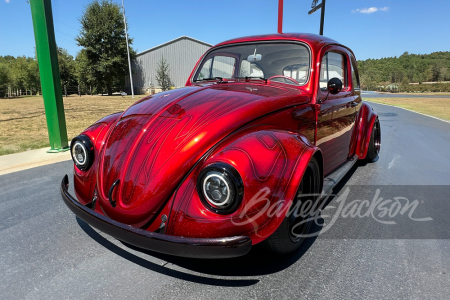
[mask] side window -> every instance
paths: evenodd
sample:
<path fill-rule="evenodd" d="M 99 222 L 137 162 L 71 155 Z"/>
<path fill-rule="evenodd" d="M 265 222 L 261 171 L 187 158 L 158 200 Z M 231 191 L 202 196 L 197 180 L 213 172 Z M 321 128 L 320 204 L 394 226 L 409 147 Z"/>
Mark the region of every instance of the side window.
<path fill-rule="evenodd" d="M 344 55 L 339 53 L 329 52 L 324 55 L 321 65 L 320 80 L 320 88 L 323 92 L 327 90 L 327 84 L 329 80 L 333 78 L 337 78 L 341 80 L 343 84 L 343 88 L 348 86 L 346 72 L 346 60 Z"/>
<path fill-rule="evenodd" d="M 212 77 L 233 78 L 235 66 L 236 59 L 232 57 L 226 56 L 215 56 L 213 57 L 212 70 Z"/>
<path fill-rule="evenodd" d="M 210 78 L 211 76 L 211 68 L 212 58 L 210 58 L 203 64 L 202 69 L 201 69 L 197 78 L 199 80 L 205 79 L 206 78 Z"/>
<path fill-rule="evenodd" d="M 356 61 L 352 58 L 351 60 L 352 64 L 352 81 L 353 89 L 356 90 L 360 89 L 359 75 L 356 67 L 357 67 Z"/>
<path fill-rule="evenodd" d="M 323 58 L 321 63 L 320 78 L 320 89 L 323 91 L 327 91 L 328 76 L 327 59 L 328 52 Z"/>

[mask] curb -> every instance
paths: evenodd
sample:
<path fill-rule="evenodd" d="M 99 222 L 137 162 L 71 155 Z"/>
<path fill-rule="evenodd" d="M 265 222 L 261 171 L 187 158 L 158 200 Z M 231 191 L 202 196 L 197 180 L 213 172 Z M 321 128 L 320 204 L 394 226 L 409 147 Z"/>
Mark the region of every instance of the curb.
<path fill-rule="evenodd" d="M 36 149 L 17 153 L 0 156 L 0 176 L 3 175 L 12 173 L 37 167 L 69 160 L 71 159 L 70 151 L 63 152 L 57 153 L 47 153 L 48 147 L 46 148 Z"/>

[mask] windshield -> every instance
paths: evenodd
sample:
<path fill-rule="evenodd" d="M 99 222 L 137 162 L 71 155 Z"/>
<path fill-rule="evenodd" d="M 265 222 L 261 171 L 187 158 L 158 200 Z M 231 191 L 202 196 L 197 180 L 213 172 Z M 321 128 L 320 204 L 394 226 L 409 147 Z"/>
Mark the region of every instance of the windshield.
<path fill-rule="evenodd" d="M 268 79 L 273 76 L 286 76 L 292 78 L 301 85 L 305 84 L 309 78 L 310 55 L 308 49 L 304 46 L 299 44 L 283 43 L 261 43 L 257 44 L 251 44 L 225 47 L 217 49 L 208 54 L 203 60 L 194 77 L 194 81 L 199 81 L 217 78 L 225 79 L 254 78 Z M 298 84 L 290 80 L 279 77 L 270 80 L 291 84 Z"/>

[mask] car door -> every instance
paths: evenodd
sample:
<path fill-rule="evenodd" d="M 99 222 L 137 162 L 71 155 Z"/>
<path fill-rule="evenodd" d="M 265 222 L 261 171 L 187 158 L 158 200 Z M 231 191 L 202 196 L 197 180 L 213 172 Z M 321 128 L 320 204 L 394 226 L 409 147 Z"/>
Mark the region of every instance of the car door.
<path fill-rule="evenodd" d="M 326 175 L 347 161 L 348 158 L 351 153 L 351 141 L 356 117 L 355 110 L 356 103 L 354 94 L 349 79 L 351 72 L 351 63 L 345 50 L 335 46 L 325 53 L 321 58 L 320 76 L 317 99 L 320 104 L 320 111 L 318 117 L 316 144 L 322 151 L 324 160 L 324 175 Z M 327 82 L 333 78 L 339 78 L 343 84 L 342 90 L 337 94 L 333 95 L 328 93 L 327 88 Z"/>

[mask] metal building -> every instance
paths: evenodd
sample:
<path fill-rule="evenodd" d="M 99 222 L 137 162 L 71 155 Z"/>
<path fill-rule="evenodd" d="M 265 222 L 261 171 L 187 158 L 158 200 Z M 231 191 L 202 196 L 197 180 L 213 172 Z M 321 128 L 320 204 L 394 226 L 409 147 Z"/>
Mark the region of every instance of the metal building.
<path fill-rule="evenodd" d="M 156 71 L 159 61 L 163 58 L 168 62 L 170 69 L 170 77 L 175 87 L 181 87 L 185 85 L 187 79 L 198 60 L 212 45 L 192 38 L 187 36 L 183 36 L 163 44 L 138 53 L 135 60 L 132 64 L 133 74 L 133 82 L 135 93 L 140 94 L 146 93 L 152 87 L 158 87 L 158 83 L 156 79 Z M 129 75 L 126 78 L 126 90 L 131 93 Z"/>

